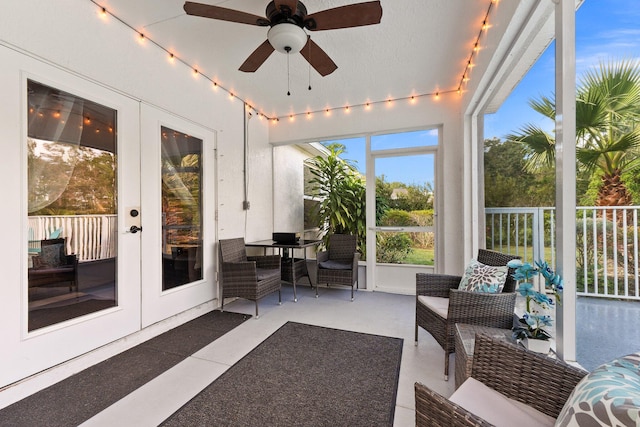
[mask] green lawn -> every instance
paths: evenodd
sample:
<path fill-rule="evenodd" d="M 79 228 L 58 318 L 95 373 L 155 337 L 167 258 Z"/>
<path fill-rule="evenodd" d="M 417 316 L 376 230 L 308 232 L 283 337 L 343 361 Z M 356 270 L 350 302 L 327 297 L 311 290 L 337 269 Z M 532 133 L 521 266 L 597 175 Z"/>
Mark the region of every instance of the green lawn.
<path fill-rule="evenodd" d="M 412 248 L 411 253 L 401 262 L 404 264 L 430 265 L 434 265 L 434 249 L 428 249 Z"/>

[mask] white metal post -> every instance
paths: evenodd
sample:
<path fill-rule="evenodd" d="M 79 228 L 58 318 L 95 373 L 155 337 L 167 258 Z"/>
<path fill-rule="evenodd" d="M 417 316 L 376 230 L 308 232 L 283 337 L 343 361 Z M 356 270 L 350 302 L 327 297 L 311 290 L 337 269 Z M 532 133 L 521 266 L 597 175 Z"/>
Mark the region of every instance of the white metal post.
<path fill-rule="evenodd" d="M 576 361 L 576 242 L 575 238 L 576 222 L 575 218 L 576 212 L 576 132 L 575 109 L 576 105 L 575 32 L 575 16 L 576 4 L 575 0 L 554 0 L 555 5 L 556 64 L 555 90 L 556 96 L 556 215 L 557 272 L 564 278 L 564 291 L 562 297 L 562 304 L 556 308 L 557 353 L 563 360 Z"/>

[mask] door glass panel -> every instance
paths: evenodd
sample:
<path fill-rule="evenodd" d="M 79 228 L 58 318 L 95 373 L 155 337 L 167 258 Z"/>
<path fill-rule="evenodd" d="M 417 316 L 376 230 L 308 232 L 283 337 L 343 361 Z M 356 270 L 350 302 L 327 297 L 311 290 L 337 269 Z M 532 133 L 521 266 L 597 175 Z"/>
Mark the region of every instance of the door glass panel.
<path fill-rule="evenodd" d="M 28 205 L 28 330 L 30 331 L 117 305 L 116 267 L 117 257 L 117 197 L 116 110 L 66 92 L 29 80 L 28 85 L 28 133 L 27 142 Z"/>
<path fill-rule="evenodd" d="M 202 157 L 202 140 L 163 126 L 161 130 L 162 166 L 162 242 L 163 290 L 169 289 L 202 279 Z"/>
<path fill-rule="evenodd" d="M 376 189 L 376 257 L 378 263 L 433 265 L 435 242 L 433 227 L 434 223 L 434 154 L 420 154 L 392 157 L 375 157 Z"/>

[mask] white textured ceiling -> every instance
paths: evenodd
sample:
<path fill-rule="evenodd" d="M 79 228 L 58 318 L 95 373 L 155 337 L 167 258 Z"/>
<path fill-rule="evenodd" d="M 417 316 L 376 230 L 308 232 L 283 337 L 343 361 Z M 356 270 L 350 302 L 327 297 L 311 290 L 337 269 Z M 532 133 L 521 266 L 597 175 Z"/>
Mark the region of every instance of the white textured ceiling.
<path fill-rule="evenodd" d="M 151 39 L 249 103 L 267 116 L 275 117 L 384 100 L 457 89 L 489 4 L 491 0 L 381 0 L 383 13 L 381 24 L 355 28 L 310 32 L 312 39 L 338 64 L 338 70 L 323 78 L 311 68 L 300 54 L 290 56 L 289 81 L 291 96 L 287 96 L 287 56 L 275 51 L 255 73 L 243 73 L 237 69 L 257 46 L 265 40 L 268 28 L 227 22 L 185 15 L 182 0 L 96 0 L 114 15 Z M 268 0 L 199 0 L 205 3 L 264 16 Z M 303 0 L 309 14 L 330 8 L 361 2 L 357 0 Z M 309 75 L 312 91 L 308 91 Z"/>

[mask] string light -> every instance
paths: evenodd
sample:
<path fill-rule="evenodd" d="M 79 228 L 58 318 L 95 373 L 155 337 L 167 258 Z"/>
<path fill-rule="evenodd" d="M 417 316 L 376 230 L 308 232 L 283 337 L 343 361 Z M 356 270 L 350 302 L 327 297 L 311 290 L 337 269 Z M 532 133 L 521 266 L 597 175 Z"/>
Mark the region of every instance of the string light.
<path fill-rule="evenodd" d="M 497 4 L 497 0 L 491 0 L 488 7 L 483 20 L 482 25 L 474 42 L 472 50 L 467 61 L 467 64 L 461 78 L 459 86 L 459 93 L 461 93 L 462 85 L 469 81 L 469 71 L 473 68 L 475 64 L 473 60 L 480 50 L 481 38 L 486 34 L 487 30 L 492 26 L 488 23 L 491 11 L 494 5 Z"/>
<path fill-rule="evenodd" d="M 183 59 L 179 57 L 169 50 L 144 34 L 143 32 L 139 31 L 119 17 L 108 10 L 102 5 L 98 4 L 98 0 L 88 0 L 98 7 L 99 15 L 103 18 L 112 17 L 131 30 L 137 35 L 137 38 L 140 43 L 147 42 L 151 43 L 161 50 L 165 52 L 171 62 L 178 61 L 192 70 L 193 70 L 194 75 L 199 75 L 208 80 L 213 84 L 214 88 L 219 88 L 229 93 L 231 99 L 237 98 L 243 102 L 246 101 L 230 91 L 213 80 L 211 77 L 207 76 Z M 269 120 L 271 118 L 263 114 L 261 114 Z M 254 109 L 254 110 L 258 115 L 260 113 Z"/>
<path fill-rule="evenodd" d="M 469 72 L 476 64 L 472 61 L 481 49 L 480 44 L 481 38 L 491 26 L 488 20 L 493 6 L 497 4 L 500 0 L 490 0 L 488 8 L 470 54 L 460 80 L 460 83 L 456 89 L 443 91 L 438 91 L 434 93 L 427 93 L 401 98 L 389 98 L 384 101 L 367 101 L 366 103 L 342 107 L 348 113 L 351 107 L 362 107 L 368 110 L 376 103 L 386 103 L 389 108 L 392 107 L 394 101 L 398 101 L 404 99 L 408 99 L 412 103 L 416 102 L 418 97 L 433 96 L 437 100 L 441 94 L 450 93 L 462 94 L 462 85 L 469 81 Z M 165 52 L 168 56 L 171 62 L 178 61 L 193 70 L 195 76 L 200 75 L 212 82 L 212 87 L 216 90 L 220 88 L 228 93 L 231 100 L 237 98 L 247 105 L 247 109 L 253 109 L 260 118 L 264 117 L 271 121 L 275 124 L 279 121 L 279 117 L 269 117 L 263 113 L 259 113 L 255 108 L 249 105 L 241 98 L 222 86 L 211 78 L 207 76 L 184 60 L 178 57 L 167 49 L 130 25 L 97 3 L 97 0 L 89 0 L 99 8 L 100 16 L 105 17 L 111 16 L 112 17 L 136 33 L 140 42 L 148 41 Z M 315 111 L 308 111 L 305 113 L 294 113 L 289 116 L 292 121 L 296 115 L 306 114 L 309 119 Z M 327 116 L 331 115 L 332 110 L 337 109 L 337 108 L 327 108 L 324 110 Z"/>

